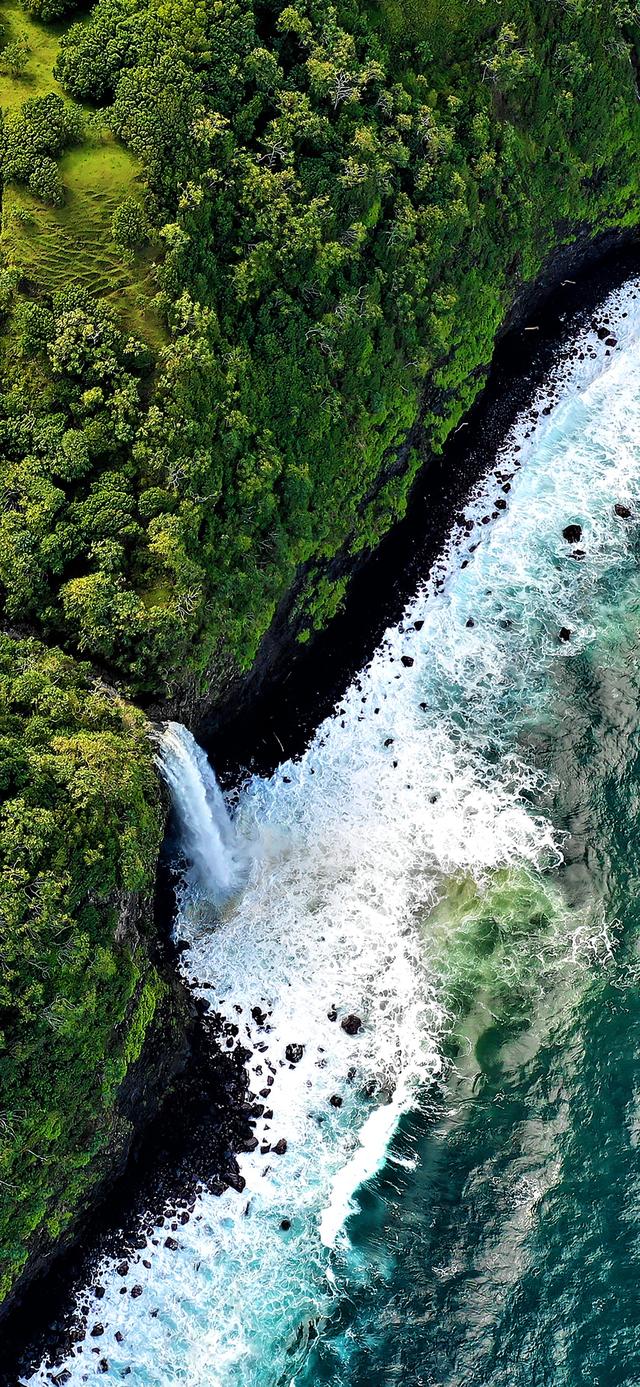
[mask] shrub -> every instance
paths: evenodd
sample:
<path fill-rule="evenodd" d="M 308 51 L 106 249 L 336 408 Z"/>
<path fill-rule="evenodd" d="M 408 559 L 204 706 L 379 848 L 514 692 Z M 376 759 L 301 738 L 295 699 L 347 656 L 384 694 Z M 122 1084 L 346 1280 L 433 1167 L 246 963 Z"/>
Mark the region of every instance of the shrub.
<path fill-rule="evenodd" d="M 113 240 L 120 247 L 129 251 L 134 251 L 146 242 L 148 235 L 148 223 L 143 209 L 133 197 L 127 197 L 119 206 L 113 214 L 111 225 Z"/>
<path fill-rule="evenodd" d="M 29 175 L 28 184 L 31 191 L 47 203 L 53 206 L 60 206 L 64 201 L 64 191 L 55 160 L 49 157 L 44 156 L 35 160 Z"/>

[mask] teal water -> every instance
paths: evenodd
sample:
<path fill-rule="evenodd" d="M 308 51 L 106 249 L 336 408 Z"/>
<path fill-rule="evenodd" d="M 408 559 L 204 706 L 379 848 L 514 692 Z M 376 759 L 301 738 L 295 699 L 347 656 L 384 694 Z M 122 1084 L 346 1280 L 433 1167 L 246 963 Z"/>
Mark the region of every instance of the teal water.
<path fill-rule="evenodd" d="M 485 993 L 473 1029 L 473 1044 L 464 1048 L 442 1097 L 440 1118 L 412 1114 L 404 1120 L 391 1152 L 408 1164 L 390 1164 L 362 1194 L 348 1229 L 361 1272 L 335 1307 L 330 1326 L 296 1383 L 357 1387 L 490 1385 L 494 1387 L 629 1387 L 640 1382 L 640 700 L 640 549 L 635 543 L 626 563 L 602 587 L 594 639 L 581 655 L 557 671 L 550 724 L 536 741 L 536 756 L 548 775 L 560 778 L 547 812 L 566 838 L 558 883 L 568 906 L 597 903 L 611 928 L 613 951 L 577 990 L 570 975 L 527 996 Z"/>
<path fill-rule="evenodd" d="M 104 1295 L 83 1292 L 85 1331 L 63 1363 L 66 1382 L 199 1387 L 456 1387 L 640 1383 L 640 1300 L 636 1286 L 640 1106 L 638 886 L 640 543 L 640 297 L 633 283 L 612 296 L 605 310 L 619 343 L 614 353 L 588 331 L 510 436 L 434 571 L 301 758 L 243 786 L 230 823 L 209 768 L 188 732 L 173 725 L 164 732 L 162 755 L 190 860 L 177 921 L 188 982 L 236 1025 L 249 1049 L 259 1148 L 242 1156 L 243 1194 L 202 1192 L 169 1248 L 159 1225 L 122 1276 L 108 1260 L 97 1271 Z M 50 1364 L 43 1362 L 28 1382 L 47 1383 Z"/>

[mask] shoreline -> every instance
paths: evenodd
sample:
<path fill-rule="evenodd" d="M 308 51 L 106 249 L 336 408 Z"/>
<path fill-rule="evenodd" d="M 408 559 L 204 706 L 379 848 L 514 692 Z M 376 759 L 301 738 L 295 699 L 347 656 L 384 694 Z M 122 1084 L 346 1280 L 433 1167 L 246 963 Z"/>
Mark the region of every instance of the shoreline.
<path fill-rule="evenodd" d="M 421 472 L 406 516 L 359 571 L 343 612 L 288 673 L 282 672 L 257 697 L 256 707 L 241 706 L 233 718 L 209 733 L 195 726 L 225 783 L 236 783 L 245 766 L 246 747 L 252 747 L 252 769 L 268 773 L 285 756 L 298 754 L 357 670 L 367 663 L 386 626 L 400 617 L 406 601 L 439 552 L 460 505 L 487 468 L 515 415 L 523 410 L 552 364 L 570 355 L 569 347 L 582 323 L 597 311 L 606 294 L 640 269 L 640 251 L 629 248 L 607 252 L 603 260 L 587 269 L 571 290 L 572 304 L 548 299 L 536 315 L 537 333 L 526 333 L 523 325 L 508 328 L 498 347 L 484 392 L 440 458 L 432 460 Z M 15 1387 L 19 1374 L 48 1354 L 58 1358 L 73 1336 L 73 1300 L 95 1265 L 107 1252 L 124 1256 L 155 1208 L 167 1219 L 166 1206 L 187 1205 L 198 1182 L 214 1184 L 219 1179 L 220 1143 L 236 1118 L 247 1126 L 241 1092 L 242 1061 L 236 1049 L 214 1061 L 215 1017 L 209 1026 L 199 1026 L 199 1060 L 174 1092 L 161 1117 L 143 1137 L 139 1153 L 97 1211 L 87 1221 L 76 1249 L 60 1257 L 44 1277 L 39 1278 L 4 1322 L 0 1380 L 1 1387 Z M 171 889 L 165 872 L 160 877 L 158 917 L 165 926 L 171 920 Z"/>
<path fill-rule="evenodd" d="M 482 392 L 439 455 L 425 457 L 412 491 L 406 515 L 354 569 L 341 611 L 304 647 L 286 632 L 288 609 L 277 613 L 268 643 L 245 682 L 214 713 L 195 715 L 189 726 L 208 753 L 221 784 L 229 790 L 249 774 L 270 775 L 282 760 L 301 755 L 319 723 L 330 713 L 359 669 L 366 665 L 388 626 L 397 623 L 421 576 L 427 574 L 443 546 L 456 514 L 485 472 L 518 413 L 523 411 L 555 361 L 563 358 L 584 321 L 597 313 L 608 293 L 640 271 L 640 239 L 634 231 L 625 237 L 614 231 L 583 246 L 579 241 L 561 250 L 537 281 L 523 287 L 500 333 Z"/>

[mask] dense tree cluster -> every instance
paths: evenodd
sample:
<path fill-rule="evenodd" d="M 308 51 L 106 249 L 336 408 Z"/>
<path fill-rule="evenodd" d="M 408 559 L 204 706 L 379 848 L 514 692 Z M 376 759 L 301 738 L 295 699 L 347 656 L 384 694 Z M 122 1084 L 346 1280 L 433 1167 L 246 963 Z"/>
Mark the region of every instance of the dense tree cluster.
<path fill-rule="evenodd" d="M 4 529 L 2 578 L 8 612 L 26 611 L 46 629 L 127 675 L 137 688 L 167 687 L 185 675 L 247 664 L 300 564 L 308 567 L 302 603 L 311 624 L 325 621 L 342 593 L 324 577 L 324 561 L 339 550 L 372 546 L 402 511 L 418 460 L 412 452 L 399 470 L 395 453 L 422 406 L 425 444 L 437 450 L 479 387 L 497 329 L 517 283 L 535 273 L 549 247 L 581 222 L 601 226 L 636 219 L 635 177 L 640 119 L 630 51 L 639 34 L 637 4 L 508 0 L 447 6 L 447 16 L 431 22 L 429 0 L 406 11 L 389 0 L 376 15 L 351 0 L 194 5 L 191 0 L 99 0 L 88 18 L 63 36 L 56 75 L 73 99 L 98 104 L 112 129 L 139 157 L 145 170 L 145 208 L 130 197 L 114 220 L 114 236 L 129 254 L 148 232 L 164 250 L 157 297 L 170 334 L 153 382 L 142 382 L 130 345 L 92 343 L 93 309 L 37 304 L 39 349 L 20 305 L 11 321 L 29 341 L 27 380 L 42 379 L 42 416 L 21 397 L 20 370 L 1 402 L 10 511 Z M 9 176 L 23 177 L 12 132 L 21 128 L 20 148 L 38 151 L 34 187 L 53 193 L 52 150 L 38 134 L 39 103 L 29 103 L 9 127 Z M 60 101 L 45 134 L 59 146 L 70 130 Z"/>
<path fill-rule="evenodd" d="M 0 165 L 4 181 L 24 183 L 47 203 L 60 204 L 64 196 L 56 160 L 63 150 L 81 138 L 83 126 L 82 116 L 78 105 L 64 102 L 59 96 L 52 93 L 25 101 L 21 108 L 7 115 L 3 121 L 0 151 Z"/>
<path fill-rule="evenodd" d="M 136 942 L 136 930 L 117 932 L 125 903 L 150 890 L 161 829 L 157 788 L 144 717 L 93 678 L 89 669 L 54 649 L 46 650 L 37 641 L 0 636 L 0 1089 L 0 1300 L 25 1260 L 32 1237 L 56 1237 L 74 1213 L 96 1172 L 88 1169 L 110 1137 L 114 1096 L 127 1068 L 139 1052 L 163 986 Z"/>

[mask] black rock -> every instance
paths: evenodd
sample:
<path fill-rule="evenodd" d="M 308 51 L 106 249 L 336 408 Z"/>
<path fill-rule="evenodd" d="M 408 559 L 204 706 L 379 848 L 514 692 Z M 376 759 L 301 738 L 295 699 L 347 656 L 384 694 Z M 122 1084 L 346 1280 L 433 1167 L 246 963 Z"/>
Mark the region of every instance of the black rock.
<path fill-rule="evenodd" d="M 246 1185 L 245 1179 L 236 1171 L 225 1172 L 225 1178 L 227 1185 L 237 1193 L 242 1193 Z"/>
<path fill-rule="evenodd" d="M 571 632 L 568 628 L 564 627 L 560 629 L 559 636 L 560 641 L 567 643 L 571 637 Z"/>
<path fill-rule="evenodd" d="M 566 526 L 562 531 L 563 537 L 567 543 L 574 544 L 579 542 L 582 536 L 582 526 L 576 523 L 573 523 Z"/>
<path fill-rule="evenodd" d="M 330 1104 L 335 1108 L 340 1108 L 343 1103 L 342 1097 L 338 1095 L 333 1095 L 330 1099 Z"/>
<path fill-rule="evenodd" d="M 475 622 L 473 618 L 469 617 L 466 622 L 466 626 L 467 628 L 471 628 L 475 627 Z"/>
<path fill-rule="evenodd" d="M 116 1270 L 118 1275 L 122 1276 L 126 1276 L 129 1270 L 129 1266 L 128 1262 L 123 1261 L 117 1266 Z"/>
<path fill-rule="evenodd" d="M 298 1063 L 302 1058 L 304 1051 L 304 1046 L 300 1044 L 287 1044 L 285 1051 L 285 1057 L 288 1062 L 292 1064 Z"/>
<path fill-rule="evenodd" d="M 140 1297 L 143 1293 L 143 1289 L 141 1285 L 137 1284 L 132 1287 L 131 1292 L 132 1298 L 136 1299 Z"/>
<path fill-rule="evenodd" d="M 165 1239 L 164 1246 L 171 1250 L 178 1250 L 179 1245 L 176 1239 L 170 1236 Z"/>
<path fill-rule="evenodd" d="M 353 1036 L 358 1033 L 362 1026 L 362 1020 L 356 1014 L 350 1014 L 341 1020 L 341 1028 L 349 1035 Z"/>
<path fill-rule="evenodd" d="M 244 1152 L 249 1153 L 253 1152 L 258 1147 L 258 1139 L 254 1136 L 245 1139 L 241 1144 L 239 1149 Z"/>
<path fill-rule="evenodd" d="M 102 1358 L 99 1362 L 98 1367 L 99 1371 L 103 1373 L 107 1372 L 109 1369 L 109 1364 L 107 1358 Z"/>
<path fill-rule="evenodd" d="M 101 1337 L 104 1333 L 104 1327 L 101 1322 L 97 1322 L 93 1327 L 90 1332 L 92 1337 Z"/>
<path fill-rule="evenodd" d="M 405 667 L 409 668 L 414 665 L 414 658 L 404 654 L 401 658 L 401 662 Z"/>
<path fill-rule="evenodd" d="M 123 1336 L 122 1332 L 118 1330 L 114 1336 L 116 1342 L 120 1344 L 123 1342 Z"/>
<path fill-rule="evenodd" d="M 277 1143 L 274 1144 L 272 1148 L 273 1153 L 279 1155 L 283 1155 L 287 1150 L 287 1143 L 284 1138 L 280 1138 Z"/>
<path fill-rule="evenodd" d="M 616 503 L 614 507 L 614 511 L 617 516 L 626 519 L 631 517 L 631 510 L 626 506 L 621 503 Z"/>
<path fill-rule="evenodd" d="M 337 1021 L 337 1012 L 334 1006 L 327 1014 L 329 1020 L 333 1022 Z"/>
<path fill-rule="evenodd" d="M 97 1299 L 103 1298 L 105 1294 L 105 1288 L 99 1285 L 94 1288 L 94 1294 Z"/>
<path fill-rule="evenodd" d="M 280 1226 L 282 1230 L 287 1231 L 291 1228 L 291 1223 L 289 1219 L 285 1218 L 281 1220 Z"/>

